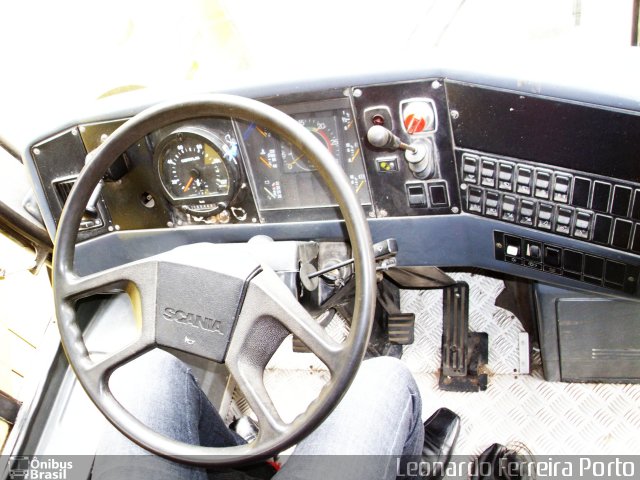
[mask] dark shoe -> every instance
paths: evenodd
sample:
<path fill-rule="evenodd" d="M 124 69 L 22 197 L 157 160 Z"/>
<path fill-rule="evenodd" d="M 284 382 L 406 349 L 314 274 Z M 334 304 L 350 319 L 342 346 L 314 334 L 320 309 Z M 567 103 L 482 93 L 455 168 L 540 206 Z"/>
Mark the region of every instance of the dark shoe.
<path fill-rule="evenodd" d="M 532 469 L 531 465 L 536 466 L 533 462 L 533 458 L 530 454 L 518 452 L 511 448 L 498 444 L 493 444 L 482 453 L 474 462 L 473 469 L 470 478 L 473 480 L 527 480 L 533 478 L 530 474 Z"/>
<path fill-rule="evenodd" d="M 434 413 L 429 419 L 424 422 L 424 444 L 422 454 L 422 462 L 431 464 L 430 472 L 429 479 L 439 480 L 443 478 L 454 446 L 460 430 L 460 417 L 449 409 L 445 408 L 441 408 Z"/>

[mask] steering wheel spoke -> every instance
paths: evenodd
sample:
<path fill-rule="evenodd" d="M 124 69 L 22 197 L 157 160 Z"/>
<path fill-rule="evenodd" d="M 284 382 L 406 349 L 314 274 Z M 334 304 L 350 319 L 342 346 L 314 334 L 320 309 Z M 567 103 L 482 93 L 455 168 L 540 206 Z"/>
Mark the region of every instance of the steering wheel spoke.
<path fill-rule="evenodd" d="M 87 367 L 87 372 L 97 384 L 104 385 L 108 382 L 108 378 L 113 371 L 125 364 L 130 362 L 152 348 L 155 344 L 153 337 L 150 332 L 143 329 L 139 337 L 132 343 L 116 352 L 109 354 L 105 357 L 97 359 L 92 358 L 91 366 Z"/>
<path fill-rule="evenodd" d="M 146 285 L 152 286 L 155 284 L 156 266 L 155 262 L 143 261 L 127 264 L 84 276 L 69 275 L 63 287 L 61 292 L 64 299 L 74 301 L 95 294 L 106 294 L 120 292 L 130 292 L 133 284 L 139 292 L 146 291 Z"/>
<path fill-rule="evenodd" d="M 234 378 L 238 386 L 246 398 L 251 408 L 257 417 L 260 433 L 259 441 L 263 442 L 275 439 L 287 429 L 287 426 L 277 411 L 263 381 L 263 370 L 260 366 L 252 364 L 251 359 L 244 355 L 237 361 L 227 362 L 227 366 Z"/>

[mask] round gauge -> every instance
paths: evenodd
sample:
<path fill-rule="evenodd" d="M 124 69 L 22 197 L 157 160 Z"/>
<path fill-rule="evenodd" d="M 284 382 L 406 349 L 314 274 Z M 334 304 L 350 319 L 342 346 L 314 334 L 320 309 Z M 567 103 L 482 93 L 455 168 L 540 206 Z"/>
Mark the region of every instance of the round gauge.
<path fill-rule="evenodd" d="M 162 140 L 156 149 L 155 160 L 162 185 L 171 202 L 181 206 L 185 210 L 199 214 L 213 214 L 227 207 L 234 196 L 239 178 L 237 162 L 235 156 L 231 155 L 232 149 L 211 132 L 201 129 L 185 128 L 173 132 Z"/>
<path fill-rule="evenodd" d="M 328 124 L 336 122 L 330 119 L 320 118 L 305 118 L 297 120 L 316 136 L 329 151 L 333 156 L 339 159 L 340 151 L 340 141 L 334 129 Z M 306 159 L 302 153 L 288 143 L 283 143 L 281 151 L 283 163 L 285 167 L 285 171 L 290 172 L 313 171 L 317 169 Z"/>

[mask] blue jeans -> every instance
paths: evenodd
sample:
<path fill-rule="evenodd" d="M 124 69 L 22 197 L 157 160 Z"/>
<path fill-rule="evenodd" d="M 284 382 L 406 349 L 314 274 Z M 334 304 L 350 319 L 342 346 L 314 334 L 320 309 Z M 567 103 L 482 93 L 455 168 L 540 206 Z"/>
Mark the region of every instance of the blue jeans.
<path fill-rule="evenodd" d="M 413 376 L 401 361 L 388 357 L 380 357 L 364 361 L 352 385 L 338 406 L 320 426 L 299 444 L 275 477 L 279 480 L 300 479 L 394 479 L 405 462 L 418 459 L 423 447 L 424 432 L 421 417 L 421 398 Z M 115 395 L 130 412 L 150 427 L 163 434 L 186 443 L 217 447 L 237 445 L 245 441 L 229 429 L 201 390 L 189 369 L 177 358 L 161 350 L 155 350 L 119 369 L 110 383 Z M 150 478 L 160 479 L 252 478 L 227 471 L 211 471 L 170 461 L 150 454 L 134 444 L 111 426 L 99 444 L 92 479 Z M 144 459 L 132 455 L 147 455 Z"/>

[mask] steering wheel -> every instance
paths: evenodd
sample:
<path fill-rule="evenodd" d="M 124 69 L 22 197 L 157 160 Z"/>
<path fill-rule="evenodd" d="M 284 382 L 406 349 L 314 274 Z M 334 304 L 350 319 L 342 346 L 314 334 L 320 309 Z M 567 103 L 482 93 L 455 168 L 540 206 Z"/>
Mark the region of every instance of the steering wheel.
<path fill-rule="evenodd" d="M 289 116 L 260 102 L 232 95 L 207 95 L 158 105 L 144 110 L 119 127 L 93 154 L 93 159 L 82 171 L 66 203 L 58 226 L 53 257 L 53 279 L 55 308 L 63 347 L 77 378 L 101 413 L 123 434 L 138 445 L 158 455 L 185 463 L 208 466 L 228 466 L 245 464 L 274 454 L 292 446 L 313 431 L 337 405 L 357 372 L 368 342 L 375 306 L 375 272 L 371 238 L 366 218 L 344 172 L 324 146 L 305 128 Z M 349 335 L 343 343 L 335 342 L 303 308 L 273 270 L 252 258 L 248 244 L 204 244 L 184 245 L 165 253 L 88 275 L 78 276 L 74 271 L 75 244 L 81 219 L 90 196 L 111 163 L 129 147 L 152 131 L 179 122 L 205 117 L 230 117 L 256 123 L 289 140 L 312 162 L 331 191 L 342 213 L 355 258 L 355 308 Z M 180 442 L 157 433 L 140 422 L 121 405 L 109 389 L 109 378 L 114 370 L 155 347 L 168 347 L 192 353 L 226 364 L 257 416 L 260 431 L 255 441 L 245 445 L 223 448 L 203 447 Z M 326 364 L 331 378 L 307 410 L 290 423 L 285 423 L 276 411 L 263 382 L 264 369 L 274 351 L 289 333 L 296 335 Z M 126 347 L 101 359 L 91 358 L 76 320 L 75 301 L 86 296 L 122 290 L 130 295 L 140 330 L 138 338 Z"/>

